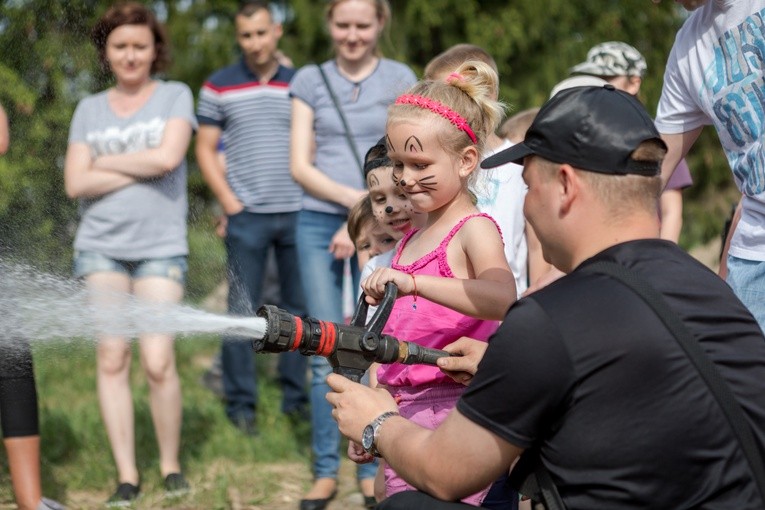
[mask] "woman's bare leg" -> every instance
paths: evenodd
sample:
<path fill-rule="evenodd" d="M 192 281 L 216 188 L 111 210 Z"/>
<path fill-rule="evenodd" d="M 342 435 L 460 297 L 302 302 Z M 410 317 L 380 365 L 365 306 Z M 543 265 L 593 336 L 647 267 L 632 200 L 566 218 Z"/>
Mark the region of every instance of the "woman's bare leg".
<path fill-rule="evenodd" d="M 7 454 L 13 490 L 19 510 L 36 510 L 42 496 L 40 470 L 40 435 L 29 436 L 6 438 L 4 442 Z"/>
<path fill-rule="evenodd" d="M 179 455 L 182 414 L 182 402 L 180 382 L 176 367 L 173 336 L 164 334 L 143 334 L 140 339 L 141 362 L 148 378 L 150 404 L 160 455 L 160 468 L 163 478 L 171 473 L 177 473 L 181 471 Z M 135 281 L 134 292 L 137 298 L 147 301 L 163 303 L 179 303 L 183 295 L 183 289 L 181 285 L 170 279 L 158 277 L 145 277 Z"/>
<path fill-rule="evenodd" d="M 129 341 L 123 337 L 112 335 L 103 335 L 99 340 L 97 351 L 97 377 L 98 395 L 102 416 L 117 469 L 119 482 L 126 482 L 138 486 L 139 478 L 135 456 L 134 411 L 129 377 L 130 373 L 131 349 Z M 105 316 L 117 318 L 120 303 L 131 291 L 130 279 L 126 274 L 101 272 L 92 274 L 85 279 L 95 306 L 106 308 Z"/>

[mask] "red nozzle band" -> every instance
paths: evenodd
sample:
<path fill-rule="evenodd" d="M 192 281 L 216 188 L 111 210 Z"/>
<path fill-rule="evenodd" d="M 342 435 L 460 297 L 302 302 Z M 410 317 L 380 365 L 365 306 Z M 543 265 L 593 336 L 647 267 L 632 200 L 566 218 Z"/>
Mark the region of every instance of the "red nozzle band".
<path fill-rule="evenodd" d="M 321 334 L 321 338 L 317 349 L 316 354 L 325 357 L 327 357 L 334 352 L 336 339 L 336 329 L 334 323 L 322 321 L 318 321 L 320 326 Z"/>
<path fill-rule="evenodd" d="M 301 318 L 294 316 L 295 326 L 295 333 L 289 350 L 293 351 L 297 350 L 300 344 L 302 338 L 303 332 L 303 322 Z"/>

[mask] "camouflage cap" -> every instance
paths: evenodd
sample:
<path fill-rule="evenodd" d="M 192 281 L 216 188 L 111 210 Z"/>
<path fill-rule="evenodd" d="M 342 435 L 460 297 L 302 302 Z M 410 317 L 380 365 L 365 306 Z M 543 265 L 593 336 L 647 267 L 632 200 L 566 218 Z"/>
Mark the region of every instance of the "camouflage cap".
<path fill-rule="evenodd" d="M 570 74 L 580 74 L 609 77 L 616 76 L 630 76 L 643 77 L 647 69 L 646 61 L 640 52 L 632 46 L 623 42 L 611 41 L 599 44 L 591 48 L 588 52 L 586 61 L 575 66 L 570 69 Z"/>

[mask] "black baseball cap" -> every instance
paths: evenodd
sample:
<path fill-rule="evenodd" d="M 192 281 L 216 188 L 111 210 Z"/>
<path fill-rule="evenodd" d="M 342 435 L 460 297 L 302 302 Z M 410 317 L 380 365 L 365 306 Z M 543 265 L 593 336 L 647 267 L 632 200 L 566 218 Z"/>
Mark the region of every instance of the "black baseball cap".
<path fill-rule="evenodd" d="M 632 174 L 655 176 L 660 174 L 661 162 L 653 161 L 636 161 L 630 156 L 643 141 L 656 140 L 666 148 L 651 118 L 641 103 L 632 95 L 615 89 L 611 84 L 600 87 L 592 86 L 575 87 L 561 91 L 544 104 L 526 133 L 524 141 L 486 159 L 481 164 L 481 168 L 491 168 L 510 162 L 523 165 L 524 156 L 537 155 L 552 162 L 569 164 L 576 168 L 606 174 Z"/>

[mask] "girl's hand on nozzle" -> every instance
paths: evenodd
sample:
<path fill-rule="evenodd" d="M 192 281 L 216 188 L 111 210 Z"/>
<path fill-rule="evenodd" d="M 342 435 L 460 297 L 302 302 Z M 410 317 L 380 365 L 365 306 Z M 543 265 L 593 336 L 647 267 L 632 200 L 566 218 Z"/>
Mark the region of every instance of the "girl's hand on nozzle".
<path fill-rule="evenodd" d="M 373 462 L 375 459 L 375 457 L 367 453 L 363 448 L 363 447 L 354 441 L 350 440 L 348 446 L 347 454 L 349 459 L 358 464 L 364 464 Z"/>
<path fill-rule="evenodd" d="M 372 305 L 378 305 L 385 294 L 385 287 L 389 282 L 393 282 L 398 289 L 398 297 L 414 293 L 415 289 L 415 284 L 414 277 L 410 274 L 389 268 L 378 268 L 362 283 L 362 287 L 366 295 L 366 302 Z"/>
<path fill-rule="evenodd" d="M 443 348 L 453 356 L 437 359 L 438 368 L 456 382 L 466 385 L 468 385 L 477 371 L 478 365 L 483 357 L 488 346 L 486 342 L 466 337 L 461 338 Z"/>

